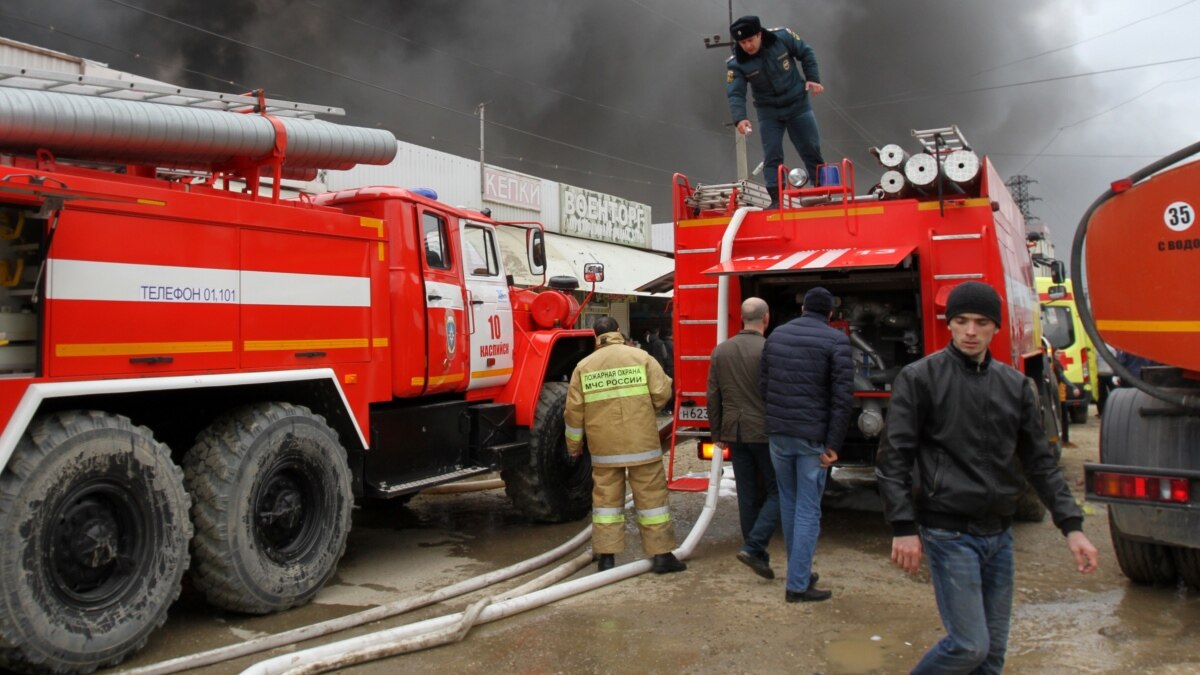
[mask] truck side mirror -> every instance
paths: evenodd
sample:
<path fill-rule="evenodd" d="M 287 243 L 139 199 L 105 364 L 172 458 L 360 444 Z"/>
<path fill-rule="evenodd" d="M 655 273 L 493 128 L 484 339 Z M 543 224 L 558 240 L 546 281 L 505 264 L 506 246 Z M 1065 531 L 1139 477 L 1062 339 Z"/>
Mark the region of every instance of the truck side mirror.
<path fill-rule="evenodd" d="M 546 259 L 544 234 L 542 230 L 534 228 L 526 230 L 527 257 L 529 262 L 530 272 L 534 275 L 541 275 L 545 273 L 546 269 Z"/>
<path fill-rule="evenodd" d="M 604 265 L 601 263 L 586 263 L 584 266 L 584 281 L 590 283 L 598 283 L 604 281 Z"/>
<path fill-rule="evenodd" d="M 1054 260 L 1051 267 L 1051 274 L 1053 283 L 1058 284 L 1062 284 L 1067 277 L 1066 267 L 1064 262 L 1060 260 Z"/>

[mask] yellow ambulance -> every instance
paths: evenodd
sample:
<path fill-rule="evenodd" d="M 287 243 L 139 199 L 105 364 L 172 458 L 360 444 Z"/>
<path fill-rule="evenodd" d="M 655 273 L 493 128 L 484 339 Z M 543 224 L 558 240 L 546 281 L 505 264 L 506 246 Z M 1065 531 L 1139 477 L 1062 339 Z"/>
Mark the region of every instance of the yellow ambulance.
<path fill-rule="evenodd" d="M 1086 423 L 1090 403 L 1097 401 L 1098 383 L 1098 364 L 1095 350 L 1083 327 L 1076 307 L 1071 279 L 1066 279 L 1060 284 L 1055 284 L 1050 277 L 1036 277 L 1037 290 L 1042 307 L 1042 324 L 1043 334 L 1051 344 L 1068 380 L 1079 388 L 1081 393 L 1079 397 L 1071 397 L 1068 388 L 1068 398 L 1065 404 L 1068 408 L 1073 423 Z"/>

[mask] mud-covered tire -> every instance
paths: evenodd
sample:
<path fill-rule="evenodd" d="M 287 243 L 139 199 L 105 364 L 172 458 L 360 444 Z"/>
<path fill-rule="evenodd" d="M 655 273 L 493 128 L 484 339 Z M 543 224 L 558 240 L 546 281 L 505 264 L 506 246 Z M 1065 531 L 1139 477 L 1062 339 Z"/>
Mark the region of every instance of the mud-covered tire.
<path fill-rule="evenodd" d="M 538 522 L 568 522 L 581 518 L 590 511 L 592 483 L 590 455 L 586 451 L 577 459 L 569 457 L 566 446 L 564 414 L 569 384 L 564 382 L 548 382 L 543 385 L 530 434 L 529 463 L 502 472 L 506 492 L 513 503 L 526 517 Z"/>
<path fill-rule="evenodd" d="M 247 405 L 221 418 L 200 434 L 184 461 L 185 483 L 193 498 L 192 519 L 196 529 L 192 550 L 194 561 L 191 579 L 211 604 L 225 609 L 254 614 L 264 614 L 302 605 L 310 601 L 333 574 L 345 549 L 353 504 L 347 457 L 335 431 L 319 416 L 302 406 L 278 402 Z"/>
<path fill-rule="evenodd" d="M 1172 557 L 1176 571 L 1181 579 L 1193 588 L 1200 589 L 1200 549 L 1185 547 L 1172 547 Z"/>
<path fill-rule="evenodd" d="M 1080 405 L 1069 409 L 1069 422 L 1076 424 L 1086 424 L 1088 417 L 1089 409 L 1089 405 Z"/>
<path fill-rule="evenodd" d="M 1115 556 L 1122 573 L 1133 582 L 1144 585 L 1168 586 L 1176 584 L 1177 571 L 1170 547 L 1130 539 L 1120 532 L 1110 511 L 1109 516 L 1109 529 Z"/>
<path fill-rule="evenodd" d="M 150 634 L 165 621 L 170 604 L 180 595 L 182 576 L 188 565 L 188 542 L 192 532 L 181 470 L 172 461 L 168 447 L 156 441 L 148 428 L 133 425 L 128 418 L 97 411 L 66 411 L 38 418 L 21 438 L 0 479 L 0 599 L 0 665 L 23 672 L 81 673 L 117 664 L 145 644 Z"/>

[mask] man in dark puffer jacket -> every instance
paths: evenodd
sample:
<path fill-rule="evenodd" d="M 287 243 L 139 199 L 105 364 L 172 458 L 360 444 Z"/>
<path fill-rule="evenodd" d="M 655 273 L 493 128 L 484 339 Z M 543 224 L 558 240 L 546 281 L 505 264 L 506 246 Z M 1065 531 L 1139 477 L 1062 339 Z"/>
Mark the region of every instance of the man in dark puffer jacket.
<path fill-rule="evenodd" d="M 760 387 L 765 406 L 765 424 L 779 488 L 781 520 L 788 556 L 788 568 L 785 598 L 788 602 L 826 600 L 832 592 L 815 588 L 816 575 L 811 572 L 812 560 L 820 529 L 821 499 L 828 468 L 836 459 L 849 426 L 853 396 L 853 367 L 848 336 L 829 325 L 834 305 L 833 295 L 823 287 L 816 287 L 806 292 L 801 316 L 776 329 L 766 340 L 761 361 Z"/>

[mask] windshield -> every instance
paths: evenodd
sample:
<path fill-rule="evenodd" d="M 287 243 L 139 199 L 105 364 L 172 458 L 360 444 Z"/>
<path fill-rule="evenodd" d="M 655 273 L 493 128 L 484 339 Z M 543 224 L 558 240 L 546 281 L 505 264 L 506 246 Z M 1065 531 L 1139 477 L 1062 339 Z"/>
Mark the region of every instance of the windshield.
<path fill-rule="evenodd" d="M 1056 350 L 1069 348 L 1075 341 L 1072 308 L 1065 306 L 1043 306 L 1043 331 L 1044 335 Z"/>

